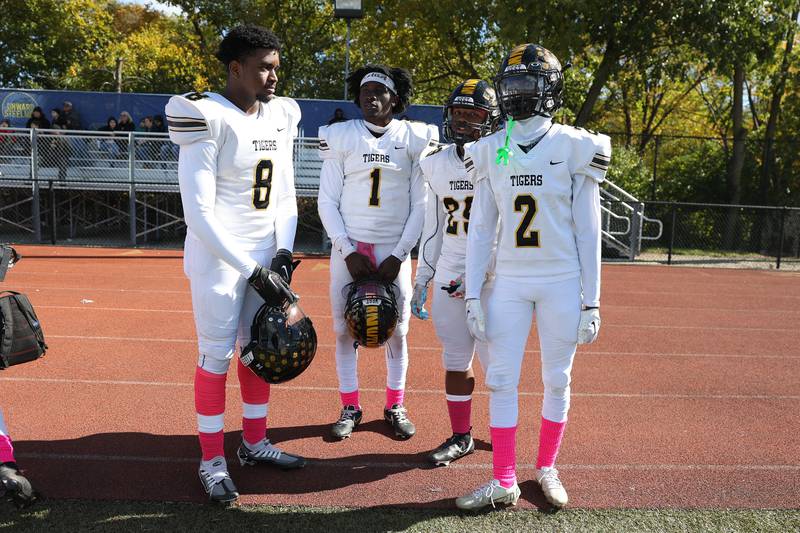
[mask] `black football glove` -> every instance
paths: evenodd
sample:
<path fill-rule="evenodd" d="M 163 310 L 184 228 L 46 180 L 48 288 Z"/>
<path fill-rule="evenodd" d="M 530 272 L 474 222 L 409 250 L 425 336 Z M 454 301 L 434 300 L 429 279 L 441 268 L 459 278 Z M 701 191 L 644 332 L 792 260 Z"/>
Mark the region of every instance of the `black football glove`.
<path fill-rule="evenodd" d="M 39 496 L 33 488 L 30 482 L 23 476 L 22 476 L 15 463 L 0 463 L 0 498 L 5 499 L 13 503 L 20 509 L 30 506 L 37 500 Z"/>
<path fill-rule="evenodd" d="M 287 302 L 294 302 L 298 300 L 297 295 L 292 292 L 288 285 L 279 274 L 260 265 L 258 265 L 251 276 L 248 281 L 269 306 L 281 307 Z"/>
<path fill-rule="evenodd" d="M 293 272 L 300 263 L 301 260 L 293 261 L 293 254 L 289 250 L 283 249 L 278 250 L 271 263 L 270 270 L 271 270 L 279 274 L 287 284 L 291 284 Z"/>

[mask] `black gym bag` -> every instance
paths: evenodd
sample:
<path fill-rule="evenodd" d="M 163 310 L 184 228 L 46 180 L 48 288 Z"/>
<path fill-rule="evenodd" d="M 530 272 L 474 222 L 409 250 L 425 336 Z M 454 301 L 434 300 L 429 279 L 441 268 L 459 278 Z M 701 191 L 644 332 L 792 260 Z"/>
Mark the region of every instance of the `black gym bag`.
<path fill-rule="evenodd" d="M 8 367 L 35 360 L 44 355 L 47 349 L 40 323 L 27 296 L 18 292 L 8 291 L 0 291 L 0 371 Z M 7 270 L 22 257 L 11 247 L 3 244 L 0 248 L 0 282 L 4 279 Z"/>
<path fill-rule="evenodd" d="M 44 355 L 47 349 L 40 323 L 26 295 L 12 291 L 2 291 L 0 295 L 0 371 L 8 367 L 32 361 Z"/>

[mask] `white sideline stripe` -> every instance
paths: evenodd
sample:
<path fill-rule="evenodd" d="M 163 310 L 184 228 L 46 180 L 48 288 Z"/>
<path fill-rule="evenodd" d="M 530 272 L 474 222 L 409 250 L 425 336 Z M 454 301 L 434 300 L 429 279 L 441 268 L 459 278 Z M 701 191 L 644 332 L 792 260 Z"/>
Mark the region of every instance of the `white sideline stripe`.
<path fill-rule="evenodd" d="M 60 290 L 61 291 L 84 291 L 88 293 L 95 292 L 130 293 L 143 293 L 152 295 L 157 294 L 182 294 L 189 295 L 190 291 L 188 288 L 184 290 L 172 290 L 156 288 L 150 289 L 115 289 L 91 287 L 44 287 L 40 285 L 14 285 L 18 289 L 28 289 L 34 293 L 39 292 Z M 329 295 L 305 295 L 300 299 L 329 299 Z"/>
<path fill-rule="evenodd" d="M 671 330 L 678 329 L 712 331 L 742 331 L 775 332 L 795 332 L 796 328 L 770 328 L 748 327 L 733 326 L 729 327 L 721 326 L 677 326 L 663 325 L 633 324 L 607 323 L 602 327 L 607 328 L 611 327 L 616 328 L 634 328 Z M 37 305 L 37 309 L 73 309 L 107 311 L 136 312 L 162 312 L 171 313 L 192 314 L 191 310 L 144 309 L 136 308 L 93 307 L 90 303 L 83 306 L 59 306 Z M 331 319 L 333 315 L 317 314 L 313 314 L 314 318 L 325 319 Z"/>
<path fill-rule="evenodd" d="M 586 355 L 609 356 L 621 355 L 655 357 L 687 357 L 691 358 L 698 357 L 725 358 L 786 359 L 800 359 L 800 356 L 785 355 L 757 354 L 691 353 L 670 353 L 648 352 L 588 351 L 579 348 L 578 356 Z M 197 343 L 196 339 L 179 339 L 126 337 L 50 335 L 48 333 L 47 338 L 78 340 L 97 340 L 104 341 L 108 340 L 132 342 L 154 342 L 177 343 Z M 441 352 L 441 347 L 426 347 L 410 346 L 409 349 L 415 351 L 430 351 Z M 318 347 L 327 349 L 335 348 L 335 344 L 318 343 Z M 526 354 L 540 353 L 540 350 L 525 350 Z"/>
<path fill-rule="evenodd" d="M 600 398 L 651 399 L 702 399 L 737 400 L 741 399 L 752 400 L 800 400 L 800 395 L 765 395 L 713 394 L 674 394 L 652 393 L 591 393 L 571 392 L 572 397 Z M 17 382 L 78 384 L 91 385 L 142 386 L 165 387 L 193 387 L 193 382 L 161 382 L 114 380 L 95 380 L 56 378 L 0 377 L 0 381 Z M 285 385 L 286 390 L 316 392 L 338 392 L 338 387 L 302 386 Z M 444 395 L 445 391 L 441 389 L 421 389 L 409 388 L 408 391 L 413 394 Z M 518 396 L 543 397 L 543 392 L 532 392 L 520 391 Z M 386 389 L 380 388 L 369 388 L 361 387 L 360 392 L 384 393 Z M 473 395 L 489 396 L 488 390 L 474 391 Z M 226 388 L 231 389 L 239 389 L 239 385 L 227 383 Z"/>
<path fill-rule="evenodd" d="M 46 305 L 37 305 L 36 308 L 63 309 L 89 309 L 109 311 L 118 311 L 133 312 L 137 311 L 144 312 L 189 313 L 192 313 L 191 309 L 185 310 L 142 308 L 100 307 L 89 304 L 80 306 Z M 668 309 L 686 311 L 709 311 L 732 312 L 762 313 L 789 314 L 800 314 L 800 311 L 786 310 L 751 309 L 721 308 L 708 308 L 698 307 L 694 308 L 678 307 L 669 307 L 659 306 L 658 310 Z M 652 306 L 633 306 L 611 305 L 606 304 L 603 309 L 645 309 L 652 310 Z M 332 315 L 321 315 L 315 314 L 314 317 L 328 318 L 332 318 Z"/>
<path fill-rule="evenodd" d="M 27 289 L 35 292 L 61 290 L 62 291 L 84 291 L 124 293 L 169 294 L 190 294 L 188 287 L 184 290 L 152 289 L 116 289 L 89 287 L 44 287 L 40 285 L 14 285 L 19 289 Z M 694 300 L 698 297 L 713 297 L 717 298 L 721 295 L 714 293 L 677 293 L 669 291 L 614 291 L 615 296 L 633 294 L 647 295 L 658 294 L 662 294 L 674 296 L 691 296 Z M 778 294 L 763 296 L 770 299 L 787 299 L 800 300 L 800 296 L 787 295 L 783 294 L 779 295 Z M 301 299 L 329 299 L 329 295 L 317 295 L 310 294 L 303 295 Z M 743 297 L 748 295 L 737 294 L 736 297 Z M 758 296 L 762 296 L 761 292 Z"/>
<path fill-rule="evenodd" d="M 632 471 L 645 471 L 649 470 L 668 471 L 783 471 L 795 472 L 800 471 L 800 465 L 783 464 L 773 465 L 756 465 L 692 464 L 685 465 L 675 464 L 559 464 L 559 469 L 566 470 L 601 471 L 611 470 Z M 28 459 L 103 461 L 154 463 L 186 463 L 195 464 L 199 462 L 197 457 L 162 457 L 89 454 L 72 454 L 34 453 L 17 453 L 18 456 Z M 372 462 L 338 461 L 334 458 L 325 460 L 308 458 L 309 463 L 315 467 L 336 468 L 416 468 L 429 465 L 426 461 L 412 462 Z M 494 468 L 491 463 L 466 464 L 460 463 L 452 463 L 447 469 L 434 471 L 439 472 L 446 470 L 486 470 Z M 532 470 L 537 469 L 535 464 L 526 463 L 517 465 L 517 469 Z"/>

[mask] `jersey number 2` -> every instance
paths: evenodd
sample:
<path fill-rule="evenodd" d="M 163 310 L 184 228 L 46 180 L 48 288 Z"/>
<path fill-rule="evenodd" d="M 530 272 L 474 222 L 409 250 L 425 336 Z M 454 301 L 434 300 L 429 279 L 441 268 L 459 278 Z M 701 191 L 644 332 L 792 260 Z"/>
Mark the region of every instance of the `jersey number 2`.
<path fill-rule="evenodd" d="M 273 164 L 271 160 L 261 160 L 255 167 L 252 199 L 255 208 L 261 210 L 268 209 L 272 184 L 273 168 Z"/>
<path fill-rule="evenodd" d="M 516 230 L 516 247 L 540 247 L 539 231 L 530 229 L 532 223 L 537 211 L 537 201 L 532 195 L 526 194 L 517 196 L 514 200 L 514 212 L 523 212 L 523 216 Z"/>

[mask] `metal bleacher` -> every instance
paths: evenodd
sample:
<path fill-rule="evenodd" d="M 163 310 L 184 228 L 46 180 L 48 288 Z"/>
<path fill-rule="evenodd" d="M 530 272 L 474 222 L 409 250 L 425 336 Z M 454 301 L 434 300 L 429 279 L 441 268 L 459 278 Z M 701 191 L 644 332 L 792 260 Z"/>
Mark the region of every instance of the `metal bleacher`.
<path fill-rule="evenodd" d="M 177 175 L 177 148 L 165 134 L 131 132 L 117 135 L 94 131 L 66 132 L 58 130 L 5 129 L 0 132 L 0 187 L 18 192 L 0 197 L 0 228 L 7 226 L 30 236 L 34 242 L 42 242 L 42 219 L 48 227 L 47 216 L 53 218 L 59 227 L 68 224 L 67 236 L 75 236 L 88 228 L 99 232 L 105 228 L 111 233 L 114 226 L 126 226 L 123 244 L 141 244 L 166 231 L 179 232 L 184 230 Z M 604 246 L 620 257 L 632 260 L 640 253 L 642 240 L 660 238 L 663 228 L 661 221 L 645 216 L 643 203 L 613 183 L 607 181 L 601 190 L 602 230 Z M 299 137 L 295 142 L 294 158 L 295 182 L 300 214 L 298 238 L 304 238 L 303 231 L 316 236 L 306 242 L 318 242 L 323 252 L 327 243 L 315 210 L 322 164 L 317 154 L 318 138 Z M 55 230 L 50 241 L 55 242 Z"/>

